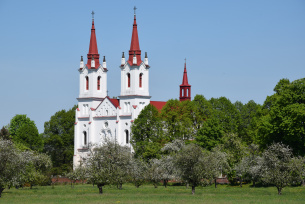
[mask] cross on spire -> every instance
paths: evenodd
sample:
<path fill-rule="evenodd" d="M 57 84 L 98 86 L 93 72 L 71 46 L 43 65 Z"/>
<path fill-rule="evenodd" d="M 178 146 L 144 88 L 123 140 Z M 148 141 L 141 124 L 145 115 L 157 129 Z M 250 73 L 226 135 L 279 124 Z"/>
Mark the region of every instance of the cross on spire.
<path fill-rule="evenodd" d="M 136 15 L 136 9 L 137 9 L 135 5 L 134 7 L 134 15 Z"/>
<path fill-rule="evenodd" d="M 92 14 L 92 20 L 94 20 L 94 14 L 95 14 L 93 10 L 91 14 Z"/>

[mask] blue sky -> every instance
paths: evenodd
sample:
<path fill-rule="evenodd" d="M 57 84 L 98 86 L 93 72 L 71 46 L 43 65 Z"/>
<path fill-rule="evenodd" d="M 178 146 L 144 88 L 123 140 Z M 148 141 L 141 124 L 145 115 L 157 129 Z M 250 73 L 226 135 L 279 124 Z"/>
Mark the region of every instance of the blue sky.
<path fill-rule="evenodd" d="M 78 68 L 81 55 L 86 56 L 89 46 L 91 23 L 91 13 L 94 9 L 98 48 L 101 56 L 106 56 L 108 70 L 108 84 L 109 96 L 118 96 L 120 92 L 120 66 L 121 53 L 129 51 L 133 19 L 133 6 L 137 6 L 137 19 L 141 53 L 148 52 L 150 67 L 150 93 L 153 100 L 165 101 L 172 98 L 178 98 L 179 86 L 182 81 L 184 58 L 187 58 L 187 66 L 189 82 L 192 86 L 192 98 L 197 94 L 203 94 L 207 99 L 225 96 L 233 102 L 238 100 L 244 103 L 253 100 L 262 105 L 267 95 L 273 94 L 273 88 L 282 77 L 293 80 L 305 77 L 305 0 L 258 0 L 254 1 L 234 0 L 221 0 L 213 1 L 207 0 L 175 1 L 149 0 L 78 1 L 42 1 L 0 0 L 0 59 L 1 63 L 0 86 L 0 126 L 7 125 L 15 114 L 27 114 L 36 124 L 40 132 L 43 132 L 43 125 L 56 112 L 62 109 L 69 109 L 76 104 L 79 91 L 79 75 Z"/>

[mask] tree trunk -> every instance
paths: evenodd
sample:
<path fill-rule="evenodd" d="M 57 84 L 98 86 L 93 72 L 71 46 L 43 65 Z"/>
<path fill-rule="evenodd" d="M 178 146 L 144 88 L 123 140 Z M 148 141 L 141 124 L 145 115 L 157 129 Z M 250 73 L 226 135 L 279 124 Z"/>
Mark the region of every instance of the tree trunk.
<path fill-rule="evenodd" d="M 192 193 L 194 196 L 195 192 L 195 186 L 193 184 L 192 189 Z"/>
<path fill-rule="evenodd" d="M 163 180 L 164 186 L 166 189 L 167 187 L 168 180 L 166 179 Z"/>
<path fill-rule="evenodd" d="M 99 189 L 99 194 L 103 194 L 103 188 L 102 190 L 103 185 L 99 184 L 97 186 Z"/>
<path fill-rule="evenodd" d="M 0 187 L 0 199 L 2 194 L 2 193 L 5 188 Z"/>
<path fill-rule="evenodd" d="M 186 183 L 186 188 L 190 187 L 189 186 L 189 183 Z"/>
<path fill-rule="evenodd" d="M 241 177 L 240 179 L 240 187 L 242 187 L 242 181 L 243 181 Z"/>
<path fill-rule="evenodd" d="M 122 190 L 122 183 L 119 183 L 118 185 L 118 189 Z"/>
<path fill-rule="evenodd" d="M 281 192 L 282 188 L 281 187 L 277 187 L 278 191 L 278 195 L 281 195 Z"/>
<path fill-rule="evenodd" d="M 30 189 L 32 189 L 32 185 L 33 186 L 31 182 L 30 187 Z"/>
<path fill-rule="evenodd" d="M 215 177 L 215 188 L 217 188 L 217 179 Z"/>
<path fill-rule="evenodd" d="M 253 187 L 255 187 L 255 180 L 253 180 Z"/>
<path fill-rule="evenodd" d="M 158 187 L 156 183 L 154 183 L 154 187 L 157 188 Z"/>
<path fill-rule="evenodd" d="M 305 186 L 305 179 L 302 179 L 302 186 Z"/>

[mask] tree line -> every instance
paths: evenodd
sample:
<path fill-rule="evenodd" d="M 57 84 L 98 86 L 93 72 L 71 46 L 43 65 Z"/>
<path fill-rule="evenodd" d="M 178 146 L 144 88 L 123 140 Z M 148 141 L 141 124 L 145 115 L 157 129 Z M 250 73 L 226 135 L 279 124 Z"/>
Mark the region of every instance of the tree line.
<path fill-rule="evenodd" d="M 185 146 L 196 145 L 192 148 L 200 147 L 203 154 L 211 154 L 219 151 L 219 163 L 225 154 L 227 168 L 226 174 L 233 183 L 236 176 L 246 180 L 251 177 L 258 178 L 255 173 L 251 174 L 247 171 L 257 172 L 249 166 L 262 162 L 263 155 L 273 144 L 280 144 L 291 152 L 289 158 L 293 158 L 295 168 L 302 172 L 304 168 L 305 142 L 305 78 L 290 82 L 287 78 L 280 80 L 274 88 L 274 94 L 267 97 L 263 105 L 258 104 L 251 100 L 245 104 L 238 101 L 234 103 L 224 97 L 207 99 L 201 95 L 196 95 L 193 101 L 187 101 L 169 100 L 161 111 L 150 105 L 146 106 L 132 125 L 132 132 L 131 141 L 134 152 L 134 161 L 138 166 L 147 165 L 154 161 L 159 162 L 172 153 L 167 152 L 164 148 L 176 141 L 182 141 Z M 19 152 L 28 152 L 43 153 L 51 158 L 52 164 L 49 168 L 49 175 L 62 175 L 72 171 L 75 113 L 76 105 L 72 109 L 57 111 L 44 126 L 44 132 L 39 134 L 35 123 L 25 115 L 16 115 L 11 121 L 9 125 L 0 129 L 0 138 L 4 141 L 9 140 Z M 305 182 L 301 178 L 298 182 Z"/>

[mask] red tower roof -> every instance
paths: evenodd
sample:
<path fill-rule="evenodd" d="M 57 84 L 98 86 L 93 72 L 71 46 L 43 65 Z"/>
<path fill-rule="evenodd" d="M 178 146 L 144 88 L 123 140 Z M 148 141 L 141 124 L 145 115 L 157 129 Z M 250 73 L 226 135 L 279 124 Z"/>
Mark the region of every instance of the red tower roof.
<path fill-rule="evenodd" d="M 90 70 L 91 68 L 91 63 L 92 55 L 94 56 L 95 64 L 95 69 L 96 69 L 100 66 L 99 59 L 99 55 L 97 45 L 96 35 L 95 32 L 94 19 L 92 19 L 92 22 L 91 35 L 89 47 L 89 51 L 87 55 L 88 60 L 87 61 L 87 66 Z"/>
<path fill-rule="evenodd" d="M 185 62 L 184 67 L 183 80 L 181 85 L 179 86 L 192 86 L 188 84 L 188 80 L 186 67 L 186 63 Z"/>
<path fill-rule="evenodd" d="M 134 19 L 132 35 L 130 48 L 129 53 L 129 59 L 128 61 L 131 66 L 133 63 L 133 58 L 135 52 L 137 59 L 137 65 L 138 67 L 141 63 L 142 62 L 141 57 L 141 52 L 139 44 L 138 34 L 137 27 L 136 18 L 136 14 L 134 14 Z"/>
<path fill-rule="evenodd" d="M 188 84 L 188 80 L 186 67 L 186 63 L 185 61 L 184 67 L 183 80 L 181 85 L 180 86 L 180 98 L 179 96 L 180 101 L 191 100 L 191 86 L 192 85 Z"/>

